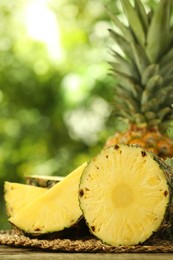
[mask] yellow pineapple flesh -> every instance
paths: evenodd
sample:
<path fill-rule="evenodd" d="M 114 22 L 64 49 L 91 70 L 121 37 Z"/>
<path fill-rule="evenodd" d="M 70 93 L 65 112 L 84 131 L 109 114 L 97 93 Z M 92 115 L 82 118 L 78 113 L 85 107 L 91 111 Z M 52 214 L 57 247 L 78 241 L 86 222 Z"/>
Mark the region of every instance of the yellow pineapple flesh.
<path fill-rule="evenodd" d="M 4 198 L 6 206 L 6 211 L 9 217 L 10 216 L 14 216 L 24 207 L 29 203 L 31 203 L 34 201 L 46 192 L 47 190 L 46 188 L 34 187 L 34 186 L 17 183 L 9 182 L 6 181 L 4 185 Z"/>
<path fill-rule="evenodd" d="M 154 155 L 138 147 L 123 145 L 117 145 L 104 149 L 101 153 L 92 160 L 90 162 L 83 172 L 79 188 L 79 198 L 80 206 L 83 212 L 84 217 L 92 233 L 104 242 L 110 245 L 117 246 L 122 245 L 126 246 L 131 245 L 135 245 L 143 242 L 149 238 L 155 232 L 162 229 L 164 225 L 172 194 L 168 183 L 169 175 L 166 170 Z"/>
<path fill-rule="evenodd" d="M 34 234 L 43 234 L 60 231 L 72 226 L 81 218 L 82 214 L 81 210 L 79 206 L 78 197 L 78 188 L 81 175 L 87 163 L 84 163 L 79 167 L 67 176 L 61 181 L 56 184 L 45 193 L 37 199 L 31 203 L 26 206 L 21 210 L 13 217 L 9 218 L 9 222 L 13 224 L 22 230 L 27 233 Z"/>

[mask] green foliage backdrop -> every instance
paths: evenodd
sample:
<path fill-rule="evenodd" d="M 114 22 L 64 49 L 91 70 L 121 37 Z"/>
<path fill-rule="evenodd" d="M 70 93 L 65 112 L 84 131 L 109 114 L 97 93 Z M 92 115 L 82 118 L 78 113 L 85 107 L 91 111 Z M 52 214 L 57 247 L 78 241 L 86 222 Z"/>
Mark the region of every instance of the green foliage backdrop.
<path fill-rule="evenodd" d="M 105 139 L 115 130 L 115 122 L 110 120 L 112 96 L 112 80 L 109 76 L 109 48 L 112 44 L 107 30 L 113 25 L 105 13 L 104 5 L 109 6 L 116 13 L 120 13 L 118 1 L 102 0 L 92 0 L 32 1 L 14 0 L 10 1 L 0 0 L 0 7 L 0 125 L 0 184 L 1 188 L 0 197 L 0 228 L 8 228 L 3 197 L 3 185 L 5 181 L 23 182 L 26 175 L 36 174 L 41 175 L 66 175 L 76 167 L 96 154 L 103 146 Z M 156 1 L 145 1 L 147 5 L 153 5 Z"/>

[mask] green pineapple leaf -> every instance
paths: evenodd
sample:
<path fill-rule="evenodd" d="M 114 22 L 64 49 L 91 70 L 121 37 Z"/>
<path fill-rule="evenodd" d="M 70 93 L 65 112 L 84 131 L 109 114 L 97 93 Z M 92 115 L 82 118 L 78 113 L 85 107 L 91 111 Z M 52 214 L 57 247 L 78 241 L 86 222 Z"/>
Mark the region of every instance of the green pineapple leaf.
<path fill-rule="evenodd" d="M 168 158 L 164 161 L 172 168 L 173 168 L 173 158 Z"/>
<path fill-rule="evenodd" d="M 161 59 L 159 62 L 161 67 L 164 67 L 171 62 L 172 62 L 173 58 L 173 48 L 171 48 Z"/>
<path fill-rule="evenodd" d="M 152 64 L 148 66 L 144 69 L 144 70 L 142 74 L 142 78 L 141 80 L 143 85 L 145 86 L 150 79 L 153 75 L 158 75 L 159 73 L 159 65 L 157 64 Z"/>
<path fill-rule="evenodd" d="M 164 106 L 168 106 L 167 97 L 170 96 L 171 96 L 172 92 L 172 88 L 173 90 L 172 86 L 164 86 L 166 87 L 161 86 L 163 87 L 159 90 L 158 91 L 156 94 L 157 99 L 158 97 L 158 102 Z M 171 107 L 171 104 L 170 105 Z"/>
<path fill-rule="evenodd" d="M 170 107 L 164 107 L 164 108 L 160 110 L 159 109 L 158 116 L 161 120 L 165 119 L 163 118 L 168 115 L 169 113 L 170 115 L 171 109 Z"/>
<path fill-rule="evenodd" d="M 143 29 L 145 33 L 145 35 L 147 34 L 149 23 L 146 11 L 141 1 L 142 0 L 135 0 L 135 9 L 138 14 L 138 18 L 139 16 L 143 27 Z"/>
<path fill-rule="evenodd" d="M 170 54 L 169 58 L 170 57 L 169 61 L 167 58 L 167 61 L 168 62 L 162 62 L 160 65 L 160 71 L 161 75 L 162 75 L 166 78 L 169 76 L 171 76 L 173 71 L 173 52 L 169 52 Z M 172 55 L 172 60 L 171 58 Z M 166 59 L 164 60 L 165 61 Z"/>
<path fill-rule="evenodd" d="M 144 114 L 138 113 L 134 113 L 133 120 L 132 122 L 134 122 L 138 124 L 140 124 L 146 122 L 146 118 L 145 118 Z"/>
<path fill-rule="evenodd" d="M 124 25 L 117 17 L 118 16 L 116 16 L 107 8 L 105 8 L 106 11 L 108 15 L 111 19 L 114 24 L 115 24 L 116 28 L 118 28 L 121 32 L 123 35 L 124 36 L 126 37 L 126 40 L 130 41 L 128 42 L 132 42 L 134 41 L 134 37 L 130 30 L 129 29 L 129 28 Z"/>
<path fill-rule="evenodd" d="M 159 75 L 154 75 L 154 76 L 150 78 L 146 84 L 146 89 L 148 89 L 152 94 L 153 96 L 153 90 L 157 89 L 155 88 L 160 88 L 162 86 L 163 82 L 163 78 Z"/>
<path fill-rule="evenodd" d="M 133 55 L 135 59 L 138 69 L 139 72 L 142 77 L 143 72 L 145 69 L 149 64 L 149 60 L 146 54 L 143 49 L 139 44 L 133 43 L 131 45 L 132 47 Z"/>
<path fill-rule="evenodd" d="M 132 6 L 129 1 L 130 0 L 120 0 L 123 8 L 128 20 L 130 27 L 131 27 L 134 34 L 136 38 L 140 44 L 140 45 L 144 47 L 146 39 L 144 29 L 141 21 L 139 16 L 138 15 L 136 11 Z"/>
<path fill-rule="evenodd" d="M 170 75 L 165 78 L 164 79 L 164 85 L 167 86 L 172 84 L 173 82 L 173 75 Z M 172 87 L 172 92 L 173 90 L 173 85 Z"/>
<path fill-rule="evenodd" d="M 132 62 L 132 64 L 135 64 L 135 60 L 131 49 L 129 45 L 129 43 L 125 38 L 114 31 L 115 30 L 109 29 L 110 34 L 117 44 L 121 49 L 125 55 L 130 59 L 128 60 Z"/>
<path fill-rule="evenodd" d="M 125 89 L 126 89 L 127 94 L 128 93 L 132 93 L 134 97 L 139 98 L 140 93 L 142 93 L 142 89 L 136 84 L 134 84 L 133 78 L 132 78 L 118 70 L 118 68 L 113 70 L 114 74 L 118 77 L 117 78 L 121 83 L 121 87 Z"/>
<path fill-rule="evenodd" d="M 149 111 L 145 113 L 145 118 L 146 116 L 147 120 L 152 120 L 156 118 L 157 117 L 156 113 L 152 112 L 153 111 Z"/>
<path fill-rule="evenodd" d="M 110 64 L 112 68 L 111 70 L 114 72 L 114 71 L 116 72 L 120 71 L 119 72 L 124 74 L 125 75 L 129 76 L 130 77 L 134 77 L 133 73 L 132 73 L 131 69 L 128 65 L 128 64 L 129 63 L 125 64 L 118 62 L 109 62 L 109 64 Z M 134 79 L 135 81 L 135 78 Z"/>
<path fill-rule="evenodd" d="M 146 94 L 146 98 L 145 102 L 142 103 L 142 98 L 141 101 L 141 108 L 142 112 L 152 111 L 153 112 L 157 112 L 158 110 L 159 108 L 160 110 L 160 101 L 157 100 L 159 99 L 155 97 L 151 98 L 150 97 L 149 98 L 150 94 L 147 90 L 143 92 L 144 95 L 144 93 Z"/>
<path fill-rule="evenodd" d="M 172 77 L 173 71 L 173 61 L 169 63 L 166 65 L 167 66 L 161 68 L 160 70 L 160 74 L 164 76 L 166 78 L 170 77 L 171 75 Z"/>
<path fill-rule="evenodd" d="M 111 50 L 111 56 L 114 57 L 116 62 L 110 62 L 110 63 L 113 68 L 117 68 L 117 66 L 119 70 L 124 73 L 138 81 L 139 79 L 139 75 L 136 69 L 137 68 L 132 65 L 134 64 L 130 64 L 128 60 L 124 57 L 119 54 L 119 53 L 114 50 Z"/>
<path fill-rule="evenodd" d="M 146 51 L 149 58 L 152 63 L 153 63 L 157 62 L 159 58 L 163 55 L 169 46 L 171 38 L 170 37 L 170 1 L 168 0 L 161 0 L 158 4 L 158 5 L 154 13 L 148 33 L 147 38 L 147 46 Z"/>
<path fill-rule="evenodd" d="M 149 90 L 145 89 L 142 94 L 141 99 L 141 104 L 142 108 L 144 105 L 145 107 L 150 98 L 150 94 L 151 94 Z M 144 108 L 143 111 L 145 111 Z"/>

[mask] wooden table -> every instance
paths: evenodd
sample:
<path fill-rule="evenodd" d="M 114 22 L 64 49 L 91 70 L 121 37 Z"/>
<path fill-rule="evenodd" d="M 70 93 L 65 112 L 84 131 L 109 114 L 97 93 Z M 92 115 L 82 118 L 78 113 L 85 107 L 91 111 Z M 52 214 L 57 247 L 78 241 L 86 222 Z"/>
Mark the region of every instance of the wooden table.
<path fill-rule="evenodd" d="M 128 254 L 124 253 L 115 254 L 105 253 L 62 253 L 49 251 L 37 250 L 29 248 L 21 248 L 5 246 L 0 245 L 0 259 L 5 259 L 28 260 L 42 260 L 47 259 L 68 260 L 93 260 L 107 260 L 111 259 L 118 260 L 168 260 L 172 259 L 173 260 L 173 254 L 159 253 L 160 254 L 156 253 L 141 254 L 133 253 Z"/>

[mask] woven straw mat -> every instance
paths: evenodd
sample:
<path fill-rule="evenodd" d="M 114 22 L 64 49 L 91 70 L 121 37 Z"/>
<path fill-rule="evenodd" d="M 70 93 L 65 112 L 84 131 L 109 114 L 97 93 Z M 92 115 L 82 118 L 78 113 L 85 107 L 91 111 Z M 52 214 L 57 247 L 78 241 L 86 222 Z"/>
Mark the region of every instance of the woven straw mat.
<path fill-rule="evenodd" d="M 20 247 L 28 247 L 46 250 L 49 250 L 63 252 L 79 252 L 83 253 L 85 252 L 92 253 L 96 252 L 109 253 L 169 253 L 173 252 L 173 241 L 161 240 L 152 240 L 140 245 L 132 246 L 118 246 L 118 247 L 106 245 L 99 240 L 93 237 L 89 237 L 84 239 L 80 238 L 66 239 L 59 238 L 51 239 L 44 239 L 32 238 L 28 237 L 23 234 L 18 234 L 12 230 L 0 230 L 0 244 L 3 245 L 13 246 Z"/>

